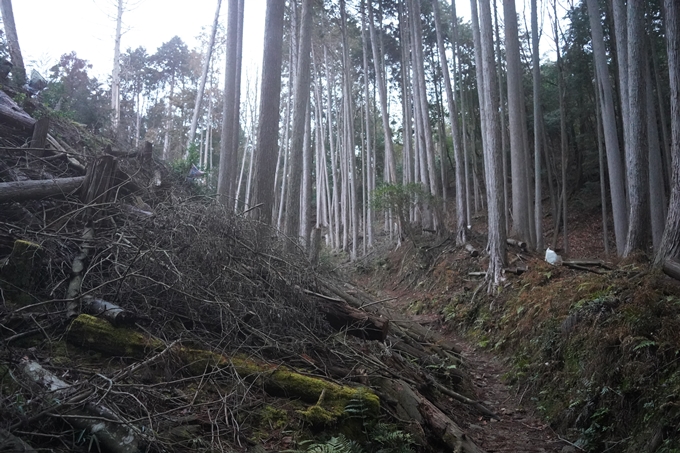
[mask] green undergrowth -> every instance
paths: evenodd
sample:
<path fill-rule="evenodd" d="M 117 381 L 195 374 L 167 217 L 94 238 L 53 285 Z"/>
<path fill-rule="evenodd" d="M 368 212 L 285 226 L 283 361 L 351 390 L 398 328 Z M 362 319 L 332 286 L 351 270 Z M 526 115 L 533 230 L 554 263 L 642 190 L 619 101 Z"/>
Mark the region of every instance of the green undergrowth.
<path fill-rule="evenodd" d="M 478 346 L 490 349 L 508 358 L 512 368 L 505 377 L 525 400 L 531 399 L 551 426 L 586 451 L 649 452 L 680 452 L 680 288 L 674 281 L 642 264 L 629 264 L 602 275 L 556 267 L 538 261 L 530 264 L 530 271 L 519 277 L 509 276 L 509 284 L 493 299 L 478 294 L 472 301 L 472 291 L 462 291 L 441 311 L 449 325 L 461 328 Z"/>

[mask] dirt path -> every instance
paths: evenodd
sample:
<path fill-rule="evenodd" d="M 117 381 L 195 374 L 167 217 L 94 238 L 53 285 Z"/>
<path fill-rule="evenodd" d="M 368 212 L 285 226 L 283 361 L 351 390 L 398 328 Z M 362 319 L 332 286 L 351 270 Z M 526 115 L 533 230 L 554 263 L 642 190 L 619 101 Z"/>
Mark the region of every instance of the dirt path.
<path fill-rule="evenodd" d="M 467 362 L 478 400 L 483 401 L 485 405 L 501 417 L 500 421 L 486 421 L 480 418 L 467 421 L 468 425 L 463 427 L 479 446 L 488 452 L 524 452 L 528 453 L 551 452 L 572 451 L 572 447 L 560 440 L 550 427 L 533 415 L 534 409 L 528 401 L 522 399 L 515 390 L 502 382 L 501 377 L 507 370 L 499 360 L 487 352 L 478 350 L 460 339 L 447 335 L 461 347 L 463 356 Z"/>
<path fill-rule="evenodd" d="M 501 417 L 500 421 L 468 413 L 455 419 L 480 448 L 488 452 L 545 453 L 558 453 L 577 452 L 577 449 L 559 438 L 555 432 L 535 415 L 536 409 L 531 402 L 514 388 L 504 383 L 501 377 L 510 369 L 490 352 L 477 348 L 460 336 L 443 329 L 439 315 L 435 314 L 413 315 L 407 308 L 412 298 L 402 293 L 389 302 L 389 308 L 392 313 L 399 313 L 401 317 L 409 318 L 427 327 L 437 330 L 460 348 L 473 384 L 476 399 Z M 386 298 L 397 295 L 381 291 Z"/>

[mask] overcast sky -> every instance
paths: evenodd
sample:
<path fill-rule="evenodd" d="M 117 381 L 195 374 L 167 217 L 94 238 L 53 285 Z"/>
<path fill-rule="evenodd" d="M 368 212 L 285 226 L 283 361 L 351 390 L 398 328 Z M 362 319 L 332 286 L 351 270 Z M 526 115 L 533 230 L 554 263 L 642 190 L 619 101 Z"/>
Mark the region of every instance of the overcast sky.
<path fill-rule="evenodd" d="M 78 57 L 89 61 L 93 66 L 91 75 L 97 76 L 104 83 L 112 69 L 115 23 L 116 0 L 14 0 L 13 5 L 16 26 L 26 67 L 40 69 L 46 77 L 47 71 L 63 54 L 75 51 Z M 190 48 L 198 48 L 200 44 L 197 39 L 203 27 L 210 29 L 218 0 L 125 0 L 130 9 L 123 14 L 124 32 L 121 42 L 121 50 L 144 46 L 149 54 L 153 54 L 161 44 L 178 35 Z M 246 0 L 244 16 L 244 64 L 248 61 L 261 64 L 266 0 Z M 226 26 L 227 0 L 222 0 L 221 23 Z"/>
<path fill-rule="evenodd" d="M 115 15 L 117 0 L 14 0 L 13 4 L 15 20 L 20 43 L 26 66 L 37 69 L 47 78 L 49 69 L 63 54 L 75 51 L 78 57 L 89 61 L 94 66 L 90 74 L 98 77 L 100 81 L 106 83 L 112 67 L 115 26 Z M 161 44 L 177 35 L 192 49 L 201 46 L 197 39 L 203 27 L 210 29 L 218 0 L 126 0 L 129 9 L 123 14 L 124 32 L 121 43 L 121 50 L 143 46 L 152 55 Z M 246 0 L 244 16 L 244 73 L 254 71 L 261 64 L 266 0 Z M 457 0 L 458 15 L 469 21 L 469 0 Z M 528 22 L 528 11 L 523 0 L 517 0 L 517 9 L 520 16 L 520 29 L 524 25 L 522 16 L 526 14 Z M 549 52 L 552 47 L 551 38 L 544 34 L 541 43 L 542 53 Z M 222 0 L 221 23 L 226 26 L 228 0 Z"/>

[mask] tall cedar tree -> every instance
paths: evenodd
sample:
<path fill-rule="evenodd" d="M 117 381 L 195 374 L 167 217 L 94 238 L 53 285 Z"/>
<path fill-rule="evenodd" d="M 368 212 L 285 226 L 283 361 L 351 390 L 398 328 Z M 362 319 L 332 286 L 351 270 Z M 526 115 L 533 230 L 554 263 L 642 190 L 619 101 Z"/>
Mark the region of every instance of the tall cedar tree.
<path fill-rule="evenodd" d="M 274 179 L 278 148 L 280 109 L 282 55 L 285 0 L 267 0 L 267 7 L 265 21 L 265 29 L 260 102 L 259 124 L 255 159 L 254 206 L 261 205 L 253 211 L 256 218 L 265 226 L 272 226 L 272 217 L 274 205 Z"/>

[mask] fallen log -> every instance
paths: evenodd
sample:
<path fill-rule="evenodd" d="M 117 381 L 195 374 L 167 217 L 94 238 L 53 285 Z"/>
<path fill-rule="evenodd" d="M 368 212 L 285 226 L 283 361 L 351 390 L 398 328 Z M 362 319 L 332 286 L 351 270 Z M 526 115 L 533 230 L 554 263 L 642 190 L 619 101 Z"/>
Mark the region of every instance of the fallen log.
<path fill-rule="evenodd" d="M 0 183 L 0 203 L 13 202 L 20 202 L 57 196 L 62 196 L 70 194 L 74 192 L 80 188 L 84 181 L 85 177 L 73 177 L 69 178 L 64 178 L 44 180 L 38 180 L 16 181 Z"/>
<path fill-rule="evenodd" d="M 307 291 L 307 293 L 315 296 L 320 300 L 319 309 L 326 315 L 326 319 L 333 328 L 337 330 L 345 329 L 348 334 L 362 339 L 384 341 L 387 336 L 389 328 L 389 321 L 383 318 L 370 315 L 363 311 L 349 306 L 344 300 L 331 298 L 318 293 Z"/>
<path fill-rule="evenodd" d="M 507 244 L 515 246 L 521 249 L 522 250 L 526 250 L 527 246 L 527 243 L 513 238 L 507 238 Z"/>
<path fill-rule="evenodd" d="M 382 399 L 395 406 L 395 411 L 400 418 L 410 419 L 428 427 L 452 452 L 469 453 L 485 453 L 475 443 L 471 441 L 462 429 L 451 419 L 426 398 L 403 380 L 381 377 L 371 380 L 372 384 L 376 386 L 378 392 Z"/>
<path fill-rule="evenodd" d="M 662 270 L 669 276 L 675 279 L 680 280 L 680 262 L 671 258 L 669 258 L 664 261 Z"/>
<path fill-rule="evenodd" d="M 465 246 L 466 251 L 468 251 L 469 255 L 472 257 L 477 257 L 479 256 L 479 252 L 474 246 L 469 243 L 466 243 Z"/>
<path fill-rule="evenodd" d="M 324 415 L 330 417 L 329 421 L 345 416 L 345 406 L 352 400 L 364 405 L 369 416 L 377 416 L 381 402 L 371 389 L 340 385 L 322 378 L 304 375 L 284 366 L 275 365 L 259 362 L 247 357 L 237 356 L 228 357 L 209 351 L 178 346 L 172 351 L 184 366 L 184 370 L 198 376 L 214 369 L 232 369 L 243 379 L 258 383 L 268 394 L 298 399 L 317 406 L 322 398 Z M 112 356 L 145 359 L 149 353 L 163 350 L 164 344 L 160 339 L 126 328 L 113 326 L 105 320 L 82 314 L 73 320 L 67 334 L 67 339 L 70 343 Z"/>
<path fill-rule="evenodd" d="M 4 92 L 0 90 L 0 123 L 4 124 L 13 128 L 19 129 L 28 134 L 32 132 L 36 120 L 29 115 L 9 96 Z"/>
<path fill-rule="evenodd" d="M 122 326 L 130 326 L 140 319 L 135 314 L 107 301 L 89 296 L 85 296 L 83 299 L 83 312 L 109 321 L 112 325 L 117 327 Z"/>
<path fill-rule="evenodd" d="M 60 379 L 37 363 L 24 358 L 19 365 L 20 372 L 31 382 L 33 387 L 39 389 L 44 392 L 42 396 L 51 413 L 62 408 L 61 417 L 76 428 L 82 430 L 86 430 L 95 435 L 103 450 L 112 453 L 134 453 L 138 451 L 138 440 L 135 431 L 124 421 L 111 410 L 98 403 L 89 402 L 80 407 L 75 406 L 84 401 L 93 392 L 77 392 L 75 388 Z"/>

